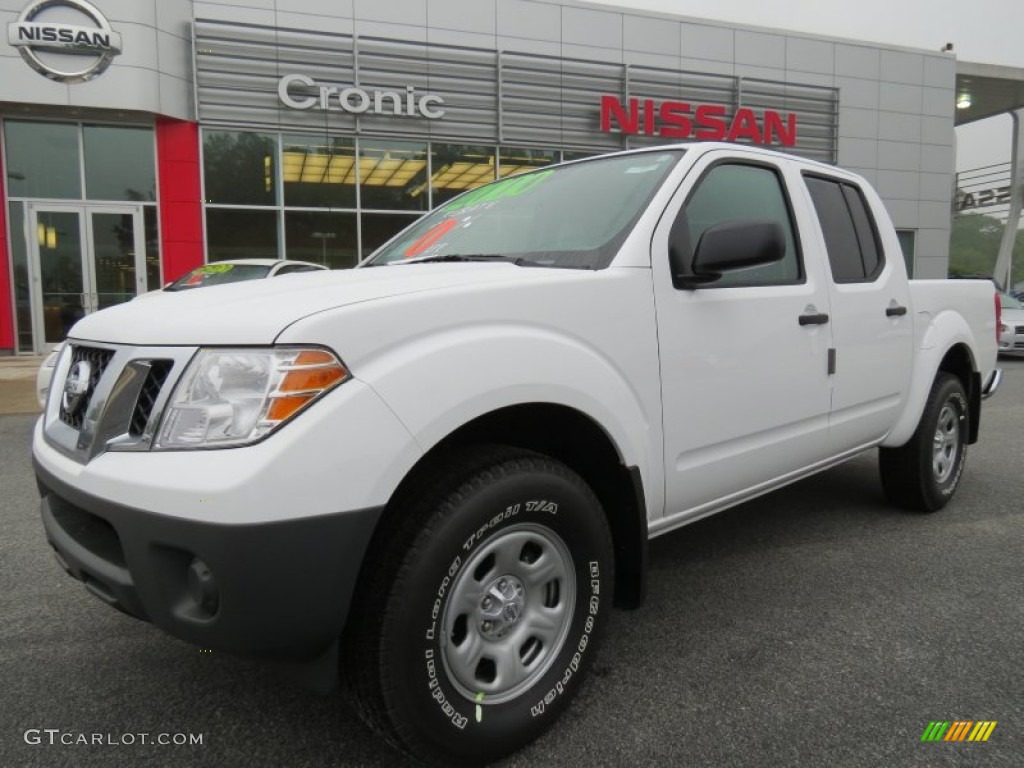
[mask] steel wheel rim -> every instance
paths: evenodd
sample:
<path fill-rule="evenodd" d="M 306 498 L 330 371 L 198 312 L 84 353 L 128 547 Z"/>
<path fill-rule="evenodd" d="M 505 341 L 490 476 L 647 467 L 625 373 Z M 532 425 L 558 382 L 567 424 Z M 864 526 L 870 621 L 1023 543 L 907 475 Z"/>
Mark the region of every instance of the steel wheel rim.
<path fill-rule="evenodd" d="M 575 611 L 576 583 L 572 557 L 563 540 L 553 530 L 536 524 L 519 524 L 488 537 L 461 569 L 452 587 L 442 615 L 441 657 L 448 680 L 463 696 L 478 703 L 498 704 L 515 698 L 533 686 L 547 672 L 565 644 Z"/>
<path fill-rule="evenodd" d="M 933 440 L 933 457 L 932 466 L 935 479 L 938 483 L 945 483 L 953 473 L 958 451 L 960 439 L 960 429 L 959 410 L 948 400 L 941 409 L 937 423 Z"/>

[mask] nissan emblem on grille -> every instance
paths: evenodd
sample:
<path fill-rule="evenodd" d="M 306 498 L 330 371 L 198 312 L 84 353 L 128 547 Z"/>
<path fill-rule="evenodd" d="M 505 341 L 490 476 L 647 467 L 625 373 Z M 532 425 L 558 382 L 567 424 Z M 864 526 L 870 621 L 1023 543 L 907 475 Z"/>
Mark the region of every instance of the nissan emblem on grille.
<path fill-rule="evenodd" d="M 84 402 L 90 386 L 91 371 L 91 364 L 86 360 L 79 360 L 72 368 L 66 380 L 62 401 L 63 408 L 67 414 L 73 415 Z"/>

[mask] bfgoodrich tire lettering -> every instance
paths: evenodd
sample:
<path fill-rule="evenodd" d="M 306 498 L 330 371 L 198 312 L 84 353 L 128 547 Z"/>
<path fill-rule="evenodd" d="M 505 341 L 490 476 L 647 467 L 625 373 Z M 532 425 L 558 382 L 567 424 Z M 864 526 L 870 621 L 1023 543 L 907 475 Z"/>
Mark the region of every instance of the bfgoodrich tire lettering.
<path fill-rule="evenodd" d="M 883 488 L 888 499 L 896 505 L 917 511 L 934 512 L 945 506 L 958 488 L 966 461 L 968 436 L 970 432 L 968 400 L 961 380 L 951 374 L 939 372 L 934 382 L 916 431 L 906 445 L 898 448 L 881 448 L 879 454 L 879 464 Z"/>
<path fill-rule="evenodd" d="M 611 604 L 613 559 L 609 530 L 599 502 L 582 480 L 561 463 L 543 456 L 497 449 L 485 460 L 467 460 L 452 469 L 449 482 L 428 484 L 409 495 L 408 521 L 419 517 L 419 525 L 401 525 L 384 552 L 370 554 L 381 562 L 369 584 L 376 591 L 358 610 L 376 610 L 380 623 L 357 619 L 349 647 L 357 673 L 351 677 L 364 715 L 402 749 L 436 764 L 475 763 L 500 758 L 536 738 L 553 723 L 572 697 L 591 658 Z"/>

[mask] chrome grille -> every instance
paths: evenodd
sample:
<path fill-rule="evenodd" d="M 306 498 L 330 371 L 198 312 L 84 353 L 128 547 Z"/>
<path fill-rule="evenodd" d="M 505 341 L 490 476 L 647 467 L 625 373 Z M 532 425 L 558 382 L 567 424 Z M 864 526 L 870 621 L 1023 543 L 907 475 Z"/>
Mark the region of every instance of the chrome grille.
<path fill-rule="evenodd" d="M 114 354 L 112 350 L 100 348 L 75 345 L 73 348 L 69 371 L 74 371 L 77 364 L 81 362 L 87 362 L 90 367 L 89 381 L 84 400 L 79 406 L 72 411 L 67 411 L 65 397 L 61 397 L 59 418 L 64 423 L 76 430 L 81 429 L 84 419 L 97 384 Z"/>
<path fill-rule="evenodd" d="M 1024 334 L 1024 325 L 1017 325 L 1015 328 L 1015 334 L 1019 335 Z"/>
<path fill-rule="evenodd" d="M 130 421 L 129 434 L 133 437 L 141 437 L 144 433 L 153 412 L 154 407 L 173 364 L 173 360 L 153 360 L 134 407 Z"/>

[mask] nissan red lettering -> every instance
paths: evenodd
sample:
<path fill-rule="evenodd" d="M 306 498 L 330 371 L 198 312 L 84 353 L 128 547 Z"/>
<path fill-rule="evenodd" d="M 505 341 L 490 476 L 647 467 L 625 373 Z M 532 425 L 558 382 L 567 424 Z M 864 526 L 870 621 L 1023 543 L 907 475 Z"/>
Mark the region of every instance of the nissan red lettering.
<path fill-rule="evenodd" d="M 797 137 L 797 117 L 795 113 L 783 113 L 773 110 L 756 111 L 749 108 L 739 108 L 730 120 L 724 106 L 704 104 L 694 105 L 687 102 L 630 98 L 624 101 L 615 96 L 605 95 L 601 97 L 600 128 L 602 132 L 609 133 L 617 131 L 627 135 L 656 135 L 669 138 L 738 141 L 745 140 L 755 144 L 795 146 Z"/>

